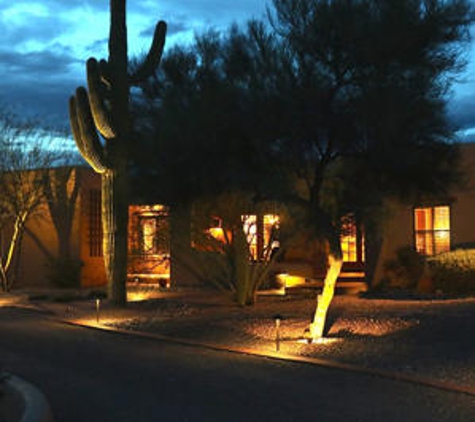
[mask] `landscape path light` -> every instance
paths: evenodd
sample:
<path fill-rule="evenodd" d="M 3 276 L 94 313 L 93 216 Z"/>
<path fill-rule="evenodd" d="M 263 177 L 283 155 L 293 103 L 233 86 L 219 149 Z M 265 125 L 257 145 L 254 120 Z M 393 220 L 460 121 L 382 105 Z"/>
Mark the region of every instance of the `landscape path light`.
<path fill-rule="evenodd" d="M 100 307 L 101 301 L 99 297 L 97 297 L 96 300 L 96 323 L 99 324 L 100 318 Z"/>
<path fill-rule="evenodd" d="M 280 351 L 280 344 L 281 340 L 280 331 L 281 321 L 284 319 L 282 315 L 278 314 L 274 316 L 275 326 L 275 339 L 276 351 Z"/>

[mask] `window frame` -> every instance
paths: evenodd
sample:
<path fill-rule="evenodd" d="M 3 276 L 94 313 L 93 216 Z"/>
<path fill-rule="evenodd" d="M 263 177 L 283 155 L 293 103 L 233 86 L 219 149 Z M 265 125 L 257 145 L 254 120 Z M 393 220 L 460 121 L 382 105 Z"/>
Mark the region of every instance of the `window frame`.
<path fill-rule="evenodd" d="M 141 210 L 134 212 L 134 217 L 135 221 L 134 228 L 136 232 L 135 246 L 128 252 L 132 255 L 145 258 L 168 257 L 170 256 L 170 229 L 169 210 L 165 207 L 159 209 L 149 209 L 145 208 Z M 147 220 L 154 220 L 155 224 L 152 242 L 154 243 L 149 252 L 145 249 L 144 240 L 144 222 Z"/>
<path fill-rule="evenodd" d="M 340 230 L 339 237 L 341 250 L 342 254 L 343 264 L 346 269 L 359 269 L 364 267 L 365 261 L 365 241 L 364 230 L 357 217 L 354 213 L 349 213 L 340 218 Z M 346 219 L 353 225 L 354 235 L 355 260 L 349 260 L 345 259 L 345 254 L 343 244 L 343 236 L 344 238 L 343 226 L 345 222 L 344 219 Z"/>
<path fill-rule="evenodd" d="M 431 204 L 429 205 L 425 204 L 414 206 L 412 212 L 413 226 L 413 242 L 414 248 L 421 256 L 433 256 L 451 250 L 452 242 L 451 236 L 452 226 L 452 205 L 448 202 L 441 202 L 443 203 Z M 431 211 L 431 216 L 430 229 L 417 229 L 417 221 L 416 214 L 417 210 L 424 210 L 429 208 Z M 434 228 L 436 215 L 435 208 L 448 208 L 448 228 L 438 229 Z M 440 250 L 437 246 L 436 238 L 437 239 L 436 233 L 447 233 L 448 243 L 447 247 Z M 424 235 L 425 239 L 424 250 L 418 248 L 418 235 Z M 427 245 L 427 239 L 430 238 L 430 251 Z M 425 235 L 431 235 L 428 237 Z"/>
<path fill-rule="evenodd" d="M 269 261 L 272 257 L 275 251 L 279 250 L 280 244 L 280 235 L 279 235 L 281 220 L 281 216 L 276 213 L 264 213 L 247 213 L 241 215 L 242 229 L 244 232 L 249 249 L 249 257 L 252 262 Z M 246 218 L 254 218 L 255 221 L 248 226 L 254 225 L 255 229 L 255 233 L 249 233 L 245 231 Z M 266 217 L 272 217 L 273 223 L 269 232 L 266 231 Z M 273 239 L 271 235 L 273 229 L 277 230 L 277 236 Z"/>

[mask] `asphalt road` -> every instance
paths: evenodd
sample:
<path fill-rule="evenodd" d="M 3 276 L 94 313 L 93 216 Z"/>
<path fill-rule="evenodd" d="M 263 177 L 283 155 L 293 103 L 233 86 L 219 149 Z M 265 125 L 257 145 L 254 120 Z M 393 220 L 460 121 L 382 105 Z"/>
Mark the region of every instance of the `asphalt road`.
<path fill-rule="evenodd" d="M 353 422 L 366 421 L 389 422 L 393 421 L 416 422 L 432 421 L 469 422 L 475 420 L 475 398 L 467 395 L 452 393 L 371 376 L 312 366 L 253 357 L 119 335 L 69 326 L 49 320 L 34 312 L 16 309 L 0 308 L 0 366 L 32 382 L 44 392 L 50 401 L 57 422 L 191 422 L 206 421 L 267 422 L 338 421 Z"/>

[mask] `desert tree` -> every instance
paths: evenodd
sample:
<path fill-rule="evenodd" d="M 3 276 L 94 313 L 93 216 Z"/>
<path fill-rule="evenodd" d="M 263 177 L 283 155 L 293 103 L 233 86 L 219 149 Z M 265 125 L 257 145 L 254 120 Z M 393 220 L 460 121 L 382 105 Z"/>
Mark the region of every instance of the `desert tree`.
<path fill-rule="evenodd" d="M 49 271 L 50 280 L 53 284 L 70 287 L 79 285 L 79 271 L 82 263 L 73 256 L 72 248 L 73 242 L 73 225 L 78 203 L 81 180 L 81 172 L 79 163 L 76 156 L 66 150 L 62 147 L 49 150 L 55 158 L 55 166 L 42 171 L 42 185 L 45 209 L 45 216 L 51 219 L 57 239 L 57 245 L 55 251 L 48 247 L 40 236 L 28 227 L 24 228 L 26 235 L 30 237 L 45 257 Z"/>
<path fill-rule="evenodd" d="M 146 86 L 156 108 L 157 144 L 170 153 L 164 166 L 144 162 L 143 168 L 153 168 L 144 187 L 155 182 L 173 187 L 171 194 L 183 192 L 185 196 L 249 186 L 257 199 L 273 199 L 287 204 L 307 243 L 323 250 L 328 258 L 328 271 L 310 330 L 311 338 L 322 337 L 327 312 L 342 265 L 340 242 L 340 220 L 347 212 L 356 212 L 367 221 L 376 220 L 386 197 L 397 197 L 410 201 L 417 194 L 443 191 L 455 180 L 457 152 L 451 141 L 451 130 L 446 118 L 445 105 L 453 77 L 463 66 L 462 50 L 469 39 L 468 27 L 474 19 L 467 1 L 379 0 L 315 0 L 304 2 L 296 0 L 275 0 L 269 13 L 272 31 L 263 22 L 251 22 L 244 31 L 234 27 L 226 35 L 208 34 L 189 48 L 181 48 L 165 59 L 158 87 Z M 146 160 L 152 160 L 159 154 L 147 154 Z"/>
<path fill-rule="evenodd" d="M 384 0 L 315 0 L 304 2 L 296 0 L 274 0 L 269 13 L 272 26 L 292 56 L 293 83 L 280 88 L 288 93 L 288 125 L 277 140 L 277 152 L 283 152 L 281 163 L 304 187 L 296 196 L 295 204 L 301 203 L 309 240 L 317 239 L 325 246 L 329 267 L 310 330 L 310 337 L 314 339 L 323 336 L 326 315 L 342 265 L 342 256 L 339 239 L 340 218 L 349 210 L 369 215 L 376 212 L 387 197 L 396 196 L 407 200 L 420 193 L 442 192 L 455 178 L 456 149 L 451 144 L 451 131 L 446 118 L 445 107 L 452 78 L 463 65 L 462 49 L 469 38 L 469 26 L 474 18 L 468 1 L 404 0 L 396 2 Z"/>
<path fill-rule="evenodd" d="M 87 78 L 88 90 L 80 86 L 71 98 L 69 104 L 71 128 L 78 148 L 82 155 L 95 171 L 101 175 L 103 242 L 104 259 L 110 300 L 115 304 L 123 307 L 126 303 L 127 251 L 127 237 L 129 194 L 129 158 L 132 150 L 140 147 L 134 143 L 133 124 L 130 113 L 130 88 L 152 75 L 160 61 L 165 41 L 166 26 L 163 21 L 158 22 L 151 47 L 147 56 L 132 72 L 128 72 L 129 66 L 127 42 L 126 0 L 110 0 L 110 15 L 109 55 L 108 60 L 91 58 L 87 61 Z"/>
<path fill-rule="evenodd" d="M 45 149 L 45 133 L 30 123 L 21 122 L 18 118 L 6 112 L 0 119 L 0 189 L 1 193 L 0 202 L 0 276 L 2 289 L 7 292 L 11 289 L 16 279 L 17 265 L 21 255 L 21 246 L 27 222 L 42 212 L 45 202 L 43 177 L 48 168 L 54 164 L 54 155 Z"/>
<path fill-rule="evenodd" d="M 276 175 L 271 170 L 272 165 L 265 153 L 257 148 L 259 139 L 257 110 L 272 105 L 271 101 L 259 91 L 265 84 L 263 75 L 268 68 L 262 68 L 266 60 L 278 60 L 265 48 L 260 48 L 259 43 L 271 45 L 262 23 L 252 22 L 243 29 L 233 26 L 224 33 L 209 31 L 196 37 L 193 45 L 175 47 L 164 56 L 157 76 L 158 84 L 152 79 L 141 86 L 146 100 L 137 105 L 140 137 L 144 146 L 134 155 L 136 172 L 142 197 L 150 197 L 150 185 L 159 196 L 153 199 L 171 205 L 172 213 L 183 215 L 184 207 L 192 218 L 193 238 L 197 251 L 185 246 L 172 251 L 172 261 L 185 266 L 197 278 L 218 288 L 233 291 L 240 306 L 254 303 L 255 293 L 269 275 L 278 255 L 264 246 L 260 259 L 256 260 L 250 254 L 252 236 L 244 231 L 242 217 L 246 213 L 254 213 L 264 207 L 268 197 L 264 194 L 266 183 L 275 183 Z M 224 235 L 217 241 L 207 230 L 213 217 L 219 218 Z"/>

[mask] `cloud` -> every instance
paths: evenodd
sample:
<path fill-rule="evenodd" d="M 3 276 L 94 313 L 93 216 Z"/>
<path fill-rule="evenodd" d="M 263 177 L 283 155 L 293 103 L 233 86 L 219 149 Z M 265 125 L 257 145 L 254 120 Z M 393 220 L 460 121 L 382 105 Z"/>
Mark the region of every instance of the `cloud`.
<path fill-rule="evenodd" d="M 135 3 L 132 10 L 135 10 L 139 13 L 147 13 L 157 19 L 163 19 L 171 22 L 173 18 L 180 13 L 186 16 L 189 21 L 198 21 L 211 26 L 227 26 L 232 20 L 241 21 L 251 17 L 260 17 L 264 12 L 269 0 L 242 0 L 238 1 L 216 0 L 162 0 L 158 2 L 154 0 L 143 0 Z"/>
<path fill-rule="evenodd" d="M 174 20 L 169 23 L 167 21 L 167 36 L 172 37 L 178 34 L 187 33 L 194 30 L 192 25 L 184 19 L 182 20 Z M 151 39 L 153 37 L 156 25 L 155 24 L 145 29 L 139 33 L 140 37 L 147 38 Z"/>
<path fill-rule="evenodd" d="M 23 114 L 37 115 L 48 124 L 55 122 L 61 126 L 67 123 L 67 100 L 78 85 L 85 84 L 84 62 L 91 56 L 107 58 L 109 23 L 109 2 L 94 0 L 26 0 L 18 1 L 0 0 L 0 23 L 2 30 L 0 41 L 0 99 L 12 106 Z M 230 20 L 240 20 L 251 11 L 263 10 L 267 0 L 242 0 L 238 2 L 223 0 L 137 0 L 128 2 L 129 53 L 131 57 L 148 50 L 157 20 L 165 20 L 169 24 L 166 46 L 192 39 L 195 31 L 203 30 L 211 26 L 226 26 Z"/>
<path fill-rule="evenodd" d="M 450 120 L 455 127 L 459 130 L 463 130 L 475 127 L 475 92 L 472 90 L 472 94 L 461 98 L 455 98 L 450 101 L 448 109 L 448 115 Z"/>
<path fill-rule="evenodd" d="M 60 47 L 55 51 L 44 51 L 38 52 L 22 53 L 11 51 L 0 50 L 0 61 L 3 65 L 0 71 L 0 75 L 13 81 L 20 79 L 27 80 L 33 80 L 40 81 L 44 79 L 53 79 L 60 75 L 68 74 L 72 65 L 77 64 L 78 60 L 71 55 L 71 52 L 66 49 Z"/>
<path fill-rule="evenodd" d="M 24 0 L 20 1 L 0 0 L 0 23 L 2 30 L 0 41 L 0 97 L 19 108 L 23 107 L 30 113 L 41 115 L 47 120 L 56 120 L 62 123 L 67 122 L 67 100 L 77 86 L 85 83 L 85 61 L 91 56 L 107 58 L 109 23 L 109 2 L 105 0 Z M 186 43 L 193 39 L 194 34 L 213 28 L 220 30 L 226 28 L 233 22 L 241 23 L 253 17 L 262 17 L 270 0 L 242 0 L 238 1 L 218 0 L 136 0 L 128 2 L 129 57 L 138 56 L 149 49 L 155 25 L 158 20 L 165 20 L 168 25 L 166 49 L 178 43 Z M 475 107 L 475 82 L 470 75 L 475 73 L 473 62 L 462 76 L 465 80 L 455 87 L 456 94 L 450 102 L 449 117 L 460 128 L 475 127 L 475 119 L 471 116 Z M 470 56 L 475 54 L 473 45 Z"/>
<path fill-rule="evenodd" d="M 146 42 L 144 37 L 151 37 L 157 20 L 166 20 L 168 27 L 166 49 L 178 43 L 187 43 L 191 41 L 196 33 L 201 33 L 211 28 L 220 29 L 225 29 L 233 22 L 242 22 L 253 17 L 263 17 L 268 0 L 244 0 L 231 2 L 224 0 L 163 0 L 159 2 L 152 0 L 143 0 L 134 3 L 130 10 L 129 17 L 133 20 L 135 15 L 141 16 L 148 15 L 150 19 L 148 23 L 137 35 L 143 39 L 142 51 Z"/>
<path fill-rule="evenodd" d="M 0 89 L 1 91 L 0 102 L 10 108 L 17 114 L 23 117 L 36 118 L 39 124 L 45 127 L 68 127 L 68 102 L 69 96 L 73 94 L 76 87 L 79 83 L 73 80 L 64 80 L 57 82 L 51 82 L 39 83 L 35 85 L 28 81 L 21 81 L 13 85 L 0 82 Z"/>

